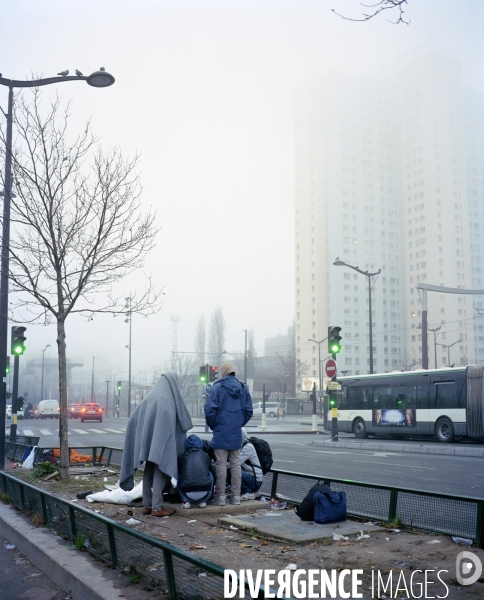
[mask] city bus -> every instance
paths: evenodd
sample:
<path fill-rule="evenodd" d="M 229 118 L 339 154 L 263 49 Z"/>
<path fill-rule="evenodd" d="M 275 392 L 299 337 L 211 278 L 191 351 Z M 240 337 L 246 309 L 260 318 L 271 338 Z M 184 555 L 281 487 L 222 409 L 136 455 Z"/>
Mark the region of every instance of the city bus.
<path fill-rule="evenodd" d="M 338 377 L 338 381 L 342 387 L 337 393 L 338 411 L 338 431 L 353 433 L 358 438 L 381 435 L 389 435 L 393 437 L 414 436 L 435 436 L 439 441 L 448 443 L 458 438 L 470 438 L 484 443 L 484 422 L 483 377 L 484 367 L 471 365 L 466 367 L 430 370 Z"/>

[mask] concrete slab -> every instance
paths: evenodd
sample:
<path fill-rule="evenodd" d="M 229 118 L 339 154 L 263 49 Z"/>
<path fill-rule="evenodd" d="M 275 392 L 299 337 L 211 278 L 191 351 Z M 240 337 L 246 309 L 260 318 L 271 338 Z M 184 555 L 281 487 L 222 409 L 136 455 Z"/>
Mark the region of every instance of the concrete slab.
<path fill-rule="evenodd" d="M 322 441 L 311 441 L 311 445 L 336 448 L 357 449 L 372 451 L 405 452 L 423 454 L 427 454 L 457 456 L 462 456 L 484 458 L 484 449 L 479 447 L 453 447 L 446 445 L 442 445 L 404 444 L 400 444 L 392 442 L 384 442 L 380 443 L 370 442 L 356 442 L 342 441 L 338 442 Z"/>
<path fill-rule="evenodd" d="M 259 509 L 265 505 L 268 507 L 269 503 L 263 503 L 257 500 L 250 500 L 248 501 L 242 501 L 240 505 L 233 505 L 228 503 L 224 506 L 220 506 L 213 504 L 209 504 L 204 508 L 200 508 L 195 505 L 189 509 L 183 509 L 180 504 L 170 504 L 169 507 L 176 509 L 177 513 L 189 517 L 196 518 L 205 515 L 223 515 L 228 516 L 233 515 L 244 514 L 244 516 L 249 508 L 252 511 Z"/>
<path fill-rule="evenodd" d="M 223 516 L 218 519 L 219 523 L 250 531 L 255 530 L 258 534 L 295 543 L 308 543 L 325 538 L 332 538 L 334 532 L 343 535 L 355 535 L 362 530 L 381 530 L 378 526 L 364 524 L 348 520 L 337 523 L 322 525 L 311 522 L 304 522 L 291 510 L 266 510 L 262 509 L 253 514 L 247 514 L 234 517 Z"/>

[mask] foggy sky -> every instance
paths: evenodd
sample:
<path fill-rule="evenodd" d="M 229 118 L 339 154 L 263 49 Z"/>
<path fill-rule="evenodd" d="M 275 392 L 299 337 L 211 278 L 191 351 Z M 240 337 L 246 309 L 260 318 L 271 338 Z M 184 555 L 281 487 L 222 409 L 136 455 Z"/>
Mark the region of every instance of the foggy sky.
<path fill-rule="evenodd" d="M 18 0 L 13 3 L 2 2 L 0 29 L 3 50 L 0 70 L 5 78 L 29 78 L 32 74 L 51 76 L 65 69 L 89 73 L 103 66 L 117 78 L 114 86 L 99 91 L 79 81 L 44 88 L 47 95 L 57 91 L 65 99 L 72 99 L 73 125 L 80 128 L 91 117 L 93 129 L 107 146 L 118 145 L 126 155 L 139 154 L 144 206 L 156 206 L 161 231 L 146 268 L 165 291 L 163 310 L 151 318 L 133 317 L 133 371 L 151 369 L 169 358 L 172 345 L 171 315 L 178 315 L 178 351 L 193 352 L 196 325 L 202 314 L 208 323 L 215 307 L 223 306 L 227 327 L 227 352 L 243 350 L 243 329 L 254 329 L 257 350 L 263 352 L 264 338 L 286 332 L 294 317 L 294 89 L 299 82 L 330 70 L 372 75 L 385 65 L 393 69 L 422 50 L 434 49 L 462 61 L 465 83 L 482 89 L 484 4 L 478 0 L 410 0 L 407 12 L 411 25 L 391 25 L 385 15 L 367 23 L 351 23 L 332 14 L 331 8 L 357 16 L 361 11 L 357 0 L 232 0 L 154 1 L 142 0 Z M 119 318 L 99 316 L 89 323 L 74 315 L 67 320 L 67 349 L 69 358 L 83 358 L 89 371 L 93 354 L 105 370 L 126 378 L 128 361 L 128 326 Z M 28 325 L 26 358 L 38 356 L 47 343 L 52 344 L 45 357 L 55 356 L 55 329 Z M 122 285 L 127 295 L 143 282 L 134 275 Z M 0 103 L 6 110 L 7 88 L 1 88 Z"/>

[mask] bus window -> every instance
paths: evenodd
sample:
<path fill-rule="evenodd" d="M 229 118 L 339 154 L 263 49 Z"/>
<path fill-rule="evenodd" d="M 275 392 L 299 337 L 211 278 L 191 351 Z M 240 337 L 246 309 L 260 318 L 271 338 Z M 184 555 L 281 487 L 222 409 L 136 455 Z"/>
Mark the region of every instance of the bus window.
<path fill-rule="evenodd" d="M 347 406 L 344 407 L 351 410 L 360 409 L 371 409 L 372 407 L 369 401 L 369 392 L 368 388 L 359 387 L 357 388 L 347 388 Z"/>
<path fill-rule="evenodd" d="M 450 381 L 443 382 L 435 382 L 434 384 L 435 388 L 433 402 L 433 408 L 440 409 L 448 409 L 459 408 L 462 389 L 462 382 Z"/>

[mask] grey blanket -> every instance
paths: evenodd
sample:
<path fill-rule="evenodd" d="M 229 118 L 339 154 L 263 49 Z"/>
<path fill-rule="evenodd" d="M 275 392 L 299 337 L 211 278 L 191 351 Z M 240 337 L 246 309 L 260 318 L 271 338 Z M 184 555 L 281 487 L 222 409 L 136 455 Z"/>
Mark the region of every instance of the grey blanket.
<path fill-rule="evenodd" d="M 124 447 L 119 485 L 123 490 L 131 490 L 134 485 L 134 474 L 141 463 L 148 461 L 157 464 L 161 471 L 170 477 L 177 479 L 177 456 L 185 451 L 186 431 L 192 428 L 192 421 L 178 389 L 176 374 L 171 372 L 163 375 L 153 388 L 135 409 L 128 420 Z"/>

